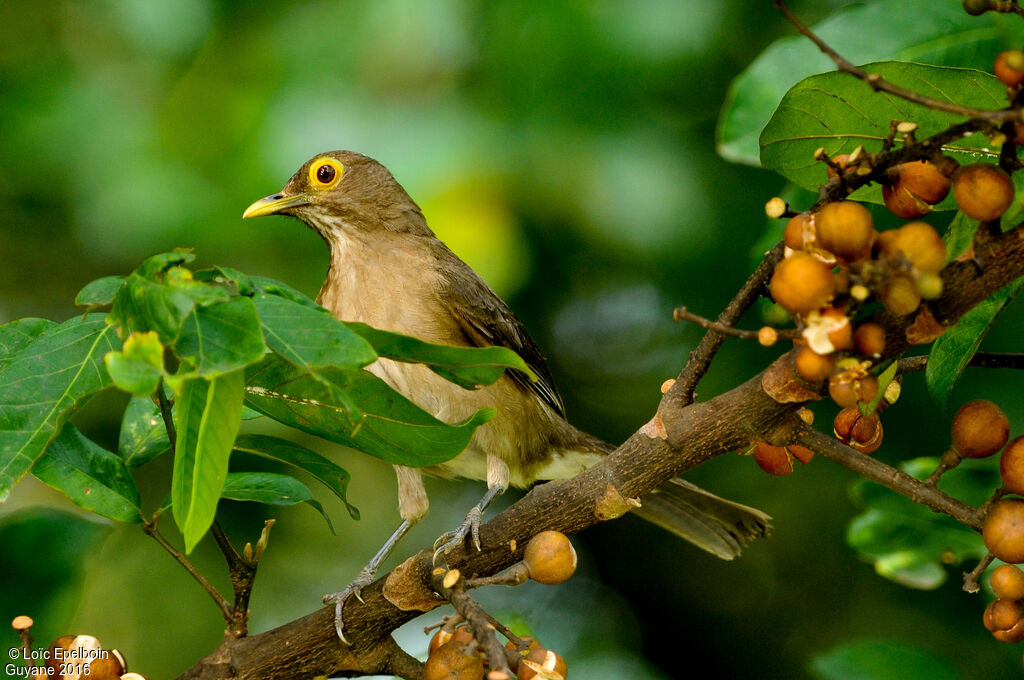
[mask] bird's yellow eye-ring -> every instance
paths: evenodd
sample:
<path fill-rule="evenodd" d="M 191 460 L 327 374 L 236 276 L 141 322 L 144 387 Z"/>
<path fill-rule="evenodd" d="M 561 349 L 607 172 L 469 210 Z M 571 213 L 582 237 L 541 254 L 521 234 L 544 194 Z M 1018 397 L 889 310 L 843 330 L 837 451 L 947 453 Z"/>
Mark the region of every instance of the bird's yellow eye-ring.
<path fill-rule="evenodd" d="M 324 157 L 316 160 L 310 167 L 309 174 L 309 181 L 312 186 L 318 188 L 330 188 L 337 184 L 340 180 L 344 171 L 344 166 L 333 158 Z"/>

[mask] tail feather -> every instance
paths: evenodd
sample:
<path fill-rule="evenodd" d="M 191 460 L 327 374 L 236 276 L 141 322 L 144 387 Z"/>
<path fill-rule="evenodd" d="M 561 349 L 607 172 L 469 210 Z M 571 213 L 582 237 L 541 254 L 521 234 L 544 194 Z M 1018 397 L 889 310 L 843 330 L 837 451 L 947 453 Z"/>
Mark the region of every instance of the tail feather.
<path fill-rule="evenodd" d="M 642 499 L 642 505 L 633 511 L 636 515 L 725 560 L 731 560 L 738 556 L 745 544 L 770 532 L 770 516 L 754 508 L 724 499 L 680 478 L 675 478 L 664 484 Z"/>

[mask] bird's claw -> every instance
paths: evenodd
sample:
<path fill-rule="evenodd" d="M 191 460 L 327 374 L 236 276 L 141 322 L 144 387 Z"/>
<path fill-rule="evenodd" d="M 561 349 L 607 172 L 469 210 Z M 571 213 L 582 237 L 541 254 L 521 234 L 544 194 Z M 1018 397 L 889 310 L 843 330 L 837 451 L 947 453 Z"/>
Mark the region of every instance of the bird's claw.
<path fill-rule="evenodd" d="M 479 552 L 481 548 L 479 530 L 482 518 L 482 510 L 478 507 L 473 507 L 464 521 L 454 530 L 441 535 L 434 543 L 433 563 L 436 565 L 440 556 L 462 545 L 468 535 L 472 536 L 473 545 Z"/>
<path fill-rule="evenodd" d="M 347 645 L 350 644 L 343 632 L 344 625 L 343 616 L 343 606 L 349 596 L 353 596 L 362 603 L 364 602 L 361 593 L 362 588 L 373 582 L 376 570 L 364 568 L 357 576 L 343 591 L 323 595 L 323 604 L 335 604 L 335 629 L 340 640 Z"/>

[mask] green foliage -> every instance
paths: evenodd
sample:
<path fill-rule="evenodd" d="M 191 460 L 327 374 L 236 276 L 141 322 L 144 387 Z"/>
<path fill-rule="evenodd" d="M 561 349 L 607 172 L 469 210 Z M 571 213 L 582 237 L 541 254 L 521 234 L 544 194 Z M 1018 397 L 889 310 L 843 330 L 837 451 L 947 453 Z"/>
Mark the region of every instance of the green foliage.
<path fill-rule="evenodd" d="M 931 136 L 962 120 L 961 116 L 925 107 L 882 92 L 876 92 L 866 83 L 838 71 L 807 77 L 788 91 L 762 132 L 760 139 L 762 164 L 804 188 L 813 189 L 827 181 L 825 165 L 814 158 L 815 149 L 822 148 L 831 156 L 851 152 L 859 145 L 869 152 L 878 152 L 890 132 L 890 121 L 911 121 L 917 124 L 919 138 Z M 945 102 L 992 110 L 1006 106 L 1005 86 L 990 74 L 960 68 L 928 66 L 904 62 L 882 62 L 864 65 L 865 72 L 878 74 L 893 84 Z M 946 147 L 948 153 L 962 162 L 973 162 L 982 154 L 991 155 L 986 136 L 974 134 Z M 874 184 L 852 193 L 850 199 L 882 203 L 881 188 Z M 950 196 L 937 209 L 954 208 L 955 204 Z"/>
<path fill-rule="evenodd" d="M 1006 22 L 990 14 L 984 17 L 970 17 L 954 2 L 935 2 L 931 0 L 885 0 L 881 2 L 854 5 L 841 9 L 812 29 L 840 54 L 857 65 L 874 61 L 897 60 L 942 66 L 963 66 L 988 69 L 997 53 L 1011 44 L 1000 27 Z M 768 47 L 732 82 L 720 116 L 716 135 L 718 152 L 727 160 L 754 165 L 761 163 L 758 139 L 783 96 L 799 81 L 811 75 L 835 70 L 832 61 L 802 35 L 787 34 Z M 851 76 L 835 74 L 840 79 L 856 82 Z M 884 124 L 888 119 L 874 119 Z"/>
<path fill-rule="evenodd" d="M 875 640 L 859 640 L 840 645 L 813 659 L 810 669 L 814 677 L 820 680 L 905 680 L 909 678 L 927 678 L 931 680 L 962 680 L 963 676 L 952 669 L 948 660 L 941 659 L 919 648 L 898 642 Z"/>
<path fill-rule="evenodd" d="M 282 283 L 221 266 L 193 273 L 187 266 L 195 255 L 180 249 L 151 256 L 126 277 L 107 276 L 82 288 L 75 301 L 91 308 L 110 304 L 110 314 L 89 313 L 60 324 L 41 319 L 21 319 L 0 327 L 0 497 L 5 497 L 28 470 L 85 509 L 124 522 L 143 520 L 139 493 L 129 472 L 174 447 L 171 507 L 189 552 L 211 526 L 221 497 L 283 505 L 306 502 L 330 519 L 302 482 L 277 473 L 258 476 L 229 473 L 230 454 L 237 449 L 286 464 L 323 482 L 357 519 L 358 511 L 346 501 L 349 473 L 310 450 L 282 439 L 256 435 L 238 438 L 246 403 L 283 423 L 398 464 L 418 466 L 442 463 L 465 449 L 476 427 L 493 417 L 493 409 L 484 409 L 455 425 L 435 419 L 363 368 L 381 356 L 424 363 L 455 383 L 470 388 L 492 383 L 508 368 L 530 372 L 518 355 L 501 348 L 468 349 L 433 345 L 363 325 L 342 323 L 305 296 Z M 90 396 L 111 386 L 133 395 L 124 410 L 116 455 L 90 440 L 66 421 Z M 175 426 L 172 433 L 164 426 L 169 418 Z"/>
<path fill-rule="evenodd" d="M 906 586 L 919 589 L 935 589 L 947 579 L 946 565 L 984 556 L 986 549 L 979 533 L 946 516 L 935 512 L 926 506 L 918 504 L 875 483 L 860 479 L 855 483 L 851 492 L 856 502 L 865 507 L 865 511 L 850 522 L 847 532 L 847 542 L 866 560 L 873 563 L 877 572 L 884 577 Z M 966 503 L 980 504 L 1000 484 L 997 472 L 989 464 L 966 461 L 942 481 L 946 492 Z M 923 479 L 937 466 L 938 458 L 927 457 L 905 461 L 899 468 L 916 478 Z"/>

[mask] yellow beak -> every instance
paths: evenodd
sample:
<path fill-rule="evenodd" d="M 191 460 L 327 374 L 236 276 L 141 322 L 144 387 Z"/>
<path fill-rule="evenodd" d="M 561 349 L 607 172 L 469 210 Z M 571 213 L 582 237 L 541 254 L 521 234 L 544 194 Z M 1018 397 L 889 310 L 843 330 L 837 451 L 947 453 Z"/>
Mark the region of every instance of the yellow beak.
<path fill-rule="evenodd" d="M 260 199 L 255 202 L 247 208 L 243 214 L 243 218 L 255 217 L 276 214 L 288 208 L 310 204 L 311 196 L 307 193 L 301 193 L 288 196 L 281 193 L 277 193 Z"/>

